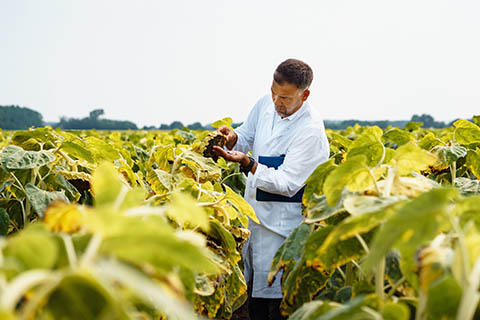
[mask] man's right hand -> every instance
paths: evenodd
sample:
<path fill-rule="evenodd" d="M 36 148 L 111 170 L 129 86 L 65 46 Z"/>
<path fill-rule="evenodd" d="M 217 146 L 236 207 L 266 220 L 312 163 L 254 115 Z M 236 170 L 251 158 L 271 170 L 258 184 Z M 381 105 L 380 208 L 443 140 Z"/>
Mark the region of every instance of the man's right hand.
<path fill-rule="evenodd" d="M 225 135 L 226 139 L 226 147 L 230 150 L 234 147 L 237 142 L 238 137 L 236 133 L 231 129 L 227 126 L 223 125 L 216 129 L 218 131 Z"/>

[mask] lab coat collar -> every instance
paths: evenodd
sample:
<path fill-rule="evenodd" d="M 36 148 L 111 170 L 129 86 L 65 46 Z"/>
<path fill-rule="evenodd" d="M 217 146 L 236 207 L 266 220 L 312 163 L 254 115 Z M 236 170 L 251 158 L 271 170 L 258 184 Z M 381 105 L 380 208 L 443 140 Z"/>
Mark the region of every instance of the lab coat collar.
<path fill-rule="evenodd" d="M 305 102 L 295 113 L 289 116 L 282 119 L 281 121 L 287 121 L 289 122 L 289 126 L 292 125 L 295 120 L 301 117 L 306 111 L 309 107 L 309 104 Z M 274 140 L 284 135 L 288 129 L 288 127 L 287 127 L 282 130 L 274 130 L 274 132 L 270 131 L 270 137 L 267 141 L 267 144 L 271 143 Z M 267 118 L 268 123 L 272 123 L 274 117 L 276 112 L 274 107 L 272 105 L 272 108 L 267 109 L 266 120 Z"/>

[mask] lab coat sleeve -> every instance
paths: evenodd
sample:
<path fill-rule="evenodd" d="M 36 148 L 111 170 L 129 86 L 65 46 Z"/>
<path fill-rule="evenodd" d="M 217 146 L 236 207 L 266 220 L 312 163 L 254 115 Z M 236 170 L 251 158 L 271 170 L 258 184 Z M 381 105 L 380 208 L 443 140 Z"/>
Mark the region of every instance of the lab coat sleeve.
<path fill-rule="evenodd" d="M 266 96 L 259 100 L 251 110 L 247 119 L 242 125 L 235 129 L 238 139 L 236 144 L 233 149 L 245 153 L 252 150 L 255 138 L 256 131 L 257 127 L 258 118 L 260 113 L 260 110 L 266 98 Z"/>
<path fill-rule="evenodd" d="M 270 168 L 262 164 L 258 164 L 256 171 L 251 182 L 251 186 L 262 190 L 271 193 L 279 194 L 284 196 L 291 197 L 297 193 L 303 186 L 308 177 L 312 174 L 316 167 L 327 160 L 329 156 L 329 145 L 324 130 L 318 129 L 314 130 L 308 130 L 310 134 L 303 134 L 295 140 L 295 144 L 287 150 L 283 164 L 278 167 L 278 169 Z"/>

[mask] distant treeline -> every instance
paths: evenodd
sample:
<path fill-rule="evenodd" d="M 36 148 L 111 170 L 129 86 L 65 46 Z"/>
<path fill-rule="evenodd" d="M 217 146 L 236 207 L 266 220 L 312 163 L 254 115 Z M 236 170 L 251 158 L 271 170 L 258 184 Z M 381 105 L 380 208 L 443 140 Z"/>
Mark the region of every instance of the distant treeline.
<path fill-rule="evenodd" d="M 130 129 L 134 130 L 139 129 L 137 125 L 130 121 L 123 121 L 104 119 L 100 119 L 100 116 L 104 115 L 104 109 L 95 109 L 89 113 L 89 116 L 84 118 L 72 118 L 62 117 L 58 123 L 48 123 L 51 127 L 69 130 L 96 129 L 99 130 L 126 130 Z M 13 106 L 0 106 L 0 128 L 4 130 L 20 130 L 32 127 L 41 127 L 46 125 L 41 114 L 31 109 L 12 105 Z M 425 114 L 420 115 L 415 115 L 409 120 L 392 121 L 386 120 L 375 121 L 347 120 L 325 120 L 325 127 L 331 129 L 336 129 L 343 130 L 350 126 L 357 124 L 364 126 L 377 126 L 384 128 L 391 126 L 403 128 L 409 121 L 422 122 L 424 128 L 442 128 L 451 126 L 454 121 L 448 123 L 435 121 L 431 115 Z M 160 124 L 159 127 L 151 126 L 145 126 L 140 129 L 149 130 L 167 130 L 188 128 L 192 130 L 211 130 L 215 129 L 209 124 L 203 126 L 199 121 L 185 126 L 181 121 L 175 121 L 169 124 Z M 232 127 L 236 128 L 242 123 L 233 123 Z"/>
<path fill-rule="evenodd" d="M 0 106 L 0 128 L 6 130 L 10 130 L 25 129 L 31 127 L 38 127 L 43 126 L 43 119 L 42 115 L 38 112 L 24 107 L 15 106 Z"/>
<path fill-rule="evenodd" d="M 109 130 L 126 130 L 130 129 L 134 130 L 138 129 L 136 124 L 132 122 L 128 121 L 123 121 L 104 119 L 99 119 L 100 116 L 104 114 L 104 109 L 95 109 L 89 113 L 89 117 L 79 119 L 62 117 L 59 123 L 53 126 L 63 129 L 78 130 L 86 129 Z"/>
<path fill-rule="evenodd" d="M 422 115 L 415 115 L 409 120 L 390 121 L 390 120 L 367 121 L 357 120 L 341 120 L 343 121 L 325 120 L 324 122 L 326 128 L 332 129 L 343 130 L 350 126 L 354 126 L 356 124 L 363 126 L 377 126 L 384 129 L 390 126 L 395 127 L 404 128 L 407 123 L 411 121 L 416 122 L 423 122 L 422 128 L 444 128 L 452 125 L 454 121 L 448 123 L 435 121 L 433 117 L 427 114 Z"/>

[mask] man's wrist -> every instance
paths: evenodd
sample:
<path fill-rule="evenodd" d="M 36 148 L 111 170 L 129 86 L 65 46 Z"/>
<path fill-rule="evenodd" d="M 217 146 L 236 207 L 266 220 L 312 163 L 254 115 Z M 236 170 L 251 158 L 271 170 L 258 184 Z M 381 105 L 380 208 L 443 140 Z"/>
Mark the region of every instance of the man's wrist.
<path fill-rule="evenodd" d="M 240 162 L 240 165 L 243 167 L 247 167 L 250 163 L 251 162 L 250 157 L 249 157 L 246 155 L 245 155 Z"/>
<path fill-rule="evenodd" d="M 255 161 L 252 157 L 249 157 L 245 156 L 245 157 L 240 163 L 240 171 L 246 174 L 247 176 L 250 171 L 251 171 L 254 166 L 256 162 Z M 245 159 L 246 157 L 246 161 Z"/>

